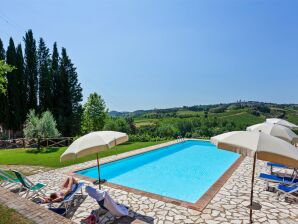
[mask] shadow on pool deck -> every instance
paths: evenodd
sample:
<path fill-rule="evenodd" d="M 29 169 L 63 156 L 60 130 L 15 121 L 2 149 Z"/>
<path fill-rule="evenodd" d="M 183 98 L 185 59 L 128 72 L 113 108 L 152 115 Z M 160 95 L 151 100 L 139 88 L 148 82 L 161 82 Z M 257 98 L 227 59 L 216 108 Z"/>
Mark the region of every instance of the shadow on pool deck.
<path fill-rule="evenodd" d="M 122 217 L 118 219 L 116 219 L 111 223 L 114 224 L 143 224 L 147 223 L 152 224 L 154 223 L 154 219 L 155 218 L 143 215 L 142 215 L 133 211 L 131 211 L 129 216 Z"/>
<path fill-rule="evenodd" d="M 153 223 L 152 224 L 154 223 L 154 219 L 152 217 L 152 221 L 149 222 L 145 220 L 143 220 L 139 217 L 138 219 L 130 217 L 123 217 L 121 218 L 116 220 L 111 224 L 140 224 L 151 223 L 149 224 Z"/>

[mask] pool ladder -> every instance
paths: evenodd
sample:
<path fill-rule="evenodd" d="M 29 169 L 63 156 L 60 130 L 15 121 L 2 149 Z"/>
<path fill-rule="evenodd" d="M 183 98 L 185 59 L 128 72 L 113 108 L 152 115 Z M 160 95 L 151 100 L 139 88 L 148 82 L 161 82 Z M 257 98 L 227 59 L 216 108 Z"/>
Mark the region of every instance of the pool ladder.
<path fill-rule="evenodd" d="M 177 142 L 182 142 L 186 140 L 181 136 L 177 136 Z"/>

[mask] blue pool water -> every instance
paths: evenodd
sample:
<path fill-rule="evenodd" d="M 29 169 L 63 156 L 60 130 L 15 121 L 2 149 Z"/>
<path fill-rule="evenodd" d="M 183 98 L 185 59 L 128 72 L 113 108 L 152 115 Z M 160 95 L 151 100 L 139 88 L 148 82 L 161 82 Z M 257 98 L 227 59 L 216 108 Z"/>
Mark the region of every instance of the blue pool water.
<path fill-rule="evenodd" d="M 239 155 L 234 153 L 218 149 L 210 143 L 205 141 L 200 141 L 190 140 L 142 154 L 105 164 L 101 165 L 100 169 L 101 175 L 101 179 L 105 179 L 112 183 L 121 185 L 181 200 L 194 203 L 214 184 L 239 157 Z M 93 178 L 97 178 L 97 166 L 76 172 L 79 174 Z"/>

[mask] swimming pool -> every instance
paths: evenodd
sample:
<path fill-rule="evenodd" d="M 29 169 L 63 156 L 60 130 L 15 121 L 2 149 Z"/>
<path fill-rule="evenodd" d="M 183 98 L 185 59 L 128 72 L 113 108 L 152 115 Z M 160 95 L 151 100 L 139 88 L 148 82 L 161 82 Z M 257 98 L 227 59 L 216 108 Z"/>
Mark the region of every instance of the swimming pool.
<path fill-rule="evenodd" d="M 239 157 L 238 154 L 218 149 L 208 141 L 189 140 L 148 152 L 123 159 L 101 165 L 100 170 L 102 179 L 106 179 L 108 182 L 168 197 L 192 203 L 194 203 L 220 178 Z M 83 170 L 78 171 L 75 173 L 92 178 L 97 178 L 97 166 Z"/>

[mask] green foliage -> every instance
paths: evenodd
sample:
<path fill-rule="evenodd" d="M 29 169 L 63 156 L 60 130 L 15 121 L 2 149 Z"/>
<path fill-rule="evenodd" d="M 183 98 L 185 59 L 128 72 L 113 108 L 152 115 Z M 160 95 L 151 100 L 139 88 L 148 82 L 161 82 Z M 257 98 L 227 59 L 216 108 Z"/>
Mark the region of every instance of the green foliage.
<path fill-rule="evenodd" d="M 60 134 L 57 129 L 56 127 L 56 123 L 52 114 L 48 111 L 44 112 L 40 118 L 35 112 L 35 110 L 30 110 L 25 123 L 24 134 L 26 138 L 52 138 L 60 136 Z"/>
<path fill-rule="evenodd" d="M 25 76 L 26 84 L 28 89 L 27 98 L 27 103 L 28 109 L 33 109 L 37 108 L 37 103 L 38 83 L 38 72 L 37 68 L 38 66 L 37 59 L 36 42 L 33 36 L 33 34 L 32 30 L 27 30 L 29 31 L 25 33 L 25 37 L 23 38 L 25 43 Z"/>
<path fill-rule="evenodd" d="M 36 44 L 32 30 L 28 30 L 23 38 L 25 46 L 24 57 L 20 43 L 16 49 L 12 38 L 10 38 L 8 48 L 6 52 L 0 39 L 0 123 L 5 129 L 9 129 L 12 137 L 20 137 L 14 135 L 22 129 L 28 110 L 33 109 L 39 112 L 43 112 L 48 110 L 52 112 L 57 122 L 59 131 L 65 136 L 74 136 L 80 133 L 82 113 L 82 107 L 80 102 L 82 101 L 82 89 L 78 80 L 78 75 L 74 66 L 66 52 L 66 48 L 62 48 L 61 58 L 59 55 L 56 42 L 54 45 L 52 56 L 43 39 L 40 38 L 37 51 Z M 12 70 L 7 64 L 14 66 L 16 70 Z M 3 88 L 7 86 L 7 93 L 3 93 L 6 88 Z M 6 64 L 2 60 L 6 60 Z"/>
<path fill-rule="evenodd" d="M 104 126 L 104 130 L 109 130 L 122 132 L 127 133 L 131 133 L 131 128 L 129 124 L 125 118 L 121 117 L 117 118 L 108 118 Z"/>
<path fill-rule="evenodd" d="M 135 134 L 137 132 L 137 128 L 134 122 L 134 119 L 131 117 L 127 117 L 125 118 L 127 123 L 128 123 L 130 130 L 130 134 Z"/>
<path fill-rule="evenodd" d="M 26 84 L 25 75 L 24 60 L 23 56 L 22 47 L 20 43 L 17 47 L 16 52 L 16 74 L 18 81 L 18 86 L 17 90 L 14 91 L 19 92 L 18 93 L 20 100 L 20 105 L 19 105 L 17 110 L 19 111 L 20 119 L 20 121 L 19 121 L 21 125 L 23 124 L 26 118 L 27 112 L 27 98 L 25 97 L 27 92 L 27 88 Z"/>
<path fill-rule="evenodd" d="M 50 70 L 51 76 L 53 79 L 53 97 L 54 99 L 52 103 L 53 103 L 53 107 L 52 112 L 55 118 L 58 123 L 58 129 L 61 118 L 61 114 L 63 113 L 62 90 L 62 86 L 60 77 L 59 72 L 59 55 L 56 41 L 53 46 L 51 62 Z"/>
<path fill-rule="evenodd" d="M 40 138 L 41 136 L 40 130 L 39 123 L 40 120 L 38 116 L 35 112 L 35 110 L 30 110 L 27 116 L 27 120 L 26 120 L 24 129 L 23 129 L 25 137 L 28 138 Z"/>
<path fill-rule="evenodd" d="M 6 89 L 7 81 L 5 74 L 6 76 L 6 73 L 12 72 L 14 68 L 14 67 L 11 66 L 7 64 L 2 60 L 0 60 L 0 93 L 6 93 Z"/>
<path fill-rule="evenodd" d="M 48 138 L 59 137 L 60 135 L 60 134 L 56 127 L 57 125 L 55 120 L 51 112 L 50 111 L 47 111 L 43 112 L 41 117 L 40 118 L 39 125 L 40 133 L 42 138 Z"/>
<path fill-rule="evenodd" d="M 155 131 L 157 131 L 157 135 L 160 137 L 177 137 L 179 135 L 180 131 L 176 126 L 169 124 L 165 124 L 158 126 L 157 130 Z"/>
<path fill-rule="evenodd" d="M 65 48 L 62 48 L 61 58 L 60 60 L 59 67 L 60 97 L 56 100 L 62 101 L 58 104 L 61 105 L 58 116 L 59 120 L 58 121 L 59 127 L 61 131 L 64 136 L 73 136 L 77 134 L 80 129 L 81 123 L 81 106 L 80 102 L 82 101 L 82 89 L 78 81 L 78 77 L 76 69 L 68 56 Z"/>
<path fill-rule="evenodd" d="M 7 140 L 8 138 L 8 137 L 7 133 L 3 132 L 0 132 L 0 140 Z"/>
<path fill-rule="evenodd" d="M 20 78 L 18 75 L 17 69 L 7 73 L 7 105 L 8 109 L 7 110 L 5 126 L 9 129 L 15 130 L 19 130 L 20 129 L 20 125 L 22 121 L 22 117 L 21 98 L 23 97 L 21 94 Z M 17 57 L 16 50 L 13 39 L 11 38 L 10 38 L 8 47 L 6 53 L 6 63 L 9 64 L 13 66 L 17 66 Z"/>
<path fill-rule="evenodd" d="M 153 137 L 148 134 L 141 134 L 143 135 L 137 134 L 131 134 L 133 135 L 129 135 L 129 141 L 132 142 L 150 142 L 167 141 L 173 139 L 169 137 L 168 138 L 166 137 L 158 137 L 160 136 Z"/>
<path fill-rule="evenodd" d="M 83 107 L 83 116 L 81 128 L 83 133 L 88 133 L 92 131 L 98 131 L 103 129 L 107 115 L 107 111 L 105 103 L 101 96 L 96 93 L 91 93 L 88 98 L 87 101 Z"/>
<path fill-rule="evenodd" d="M 49 50 L 46 46 L 45 42 L 41 37 L 39 41 L 38 54 L 38 63 L 39 89 L 39 107 L 40 111 L 52 110 L 53 108 L 53 103 L 54 99 L 53 94 L 53 79 L 50 72 L 50 55 Z"/>
<path fill-rule="evenodd" d="M 7 89 L 7 82 L 6 73 L 11 71 L 9 66 L 5 63 L 5 52 L 2 41 L 0 38 L 0 122 L 3 126 L 4 125 L 6 120 L 7 120 L 7 115 L 8 111 L 7 104 L 7 93 L 6 95 Z"/>
<path fill-rule="evenodd" d="M 209 112 L 214 113 L 221 113 L 225 112 L 226 108 L 225 106 L 217 106 L 219 107 L 211 108 L 209 111 Z"/>

